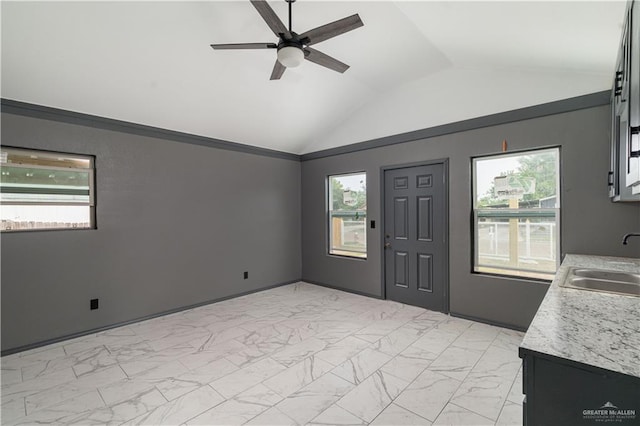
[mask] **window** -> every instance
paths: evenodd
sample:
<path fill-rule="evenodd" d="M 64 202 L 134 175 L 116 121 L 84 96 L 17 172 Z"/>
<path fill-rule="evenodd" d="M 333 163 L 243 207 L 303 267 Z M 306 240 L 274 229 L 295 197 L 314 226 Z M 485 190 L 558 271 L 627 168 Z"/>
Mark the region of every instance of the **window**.
<path fill-rule="evenodd" d="M 77 228 L 85 229 L 94 227 L 94 157 L 2 147 L 0 151 L 0 203 L 1 231 L 10 231 Z"/>
<path fill-rule="evenodd" d="M 559 147 L 476 158 L 472 160 L 474 225 L 474 272 L 480 272 L 552 280 L 559 265 L 560 230 L 559 223 L 560 192 L 559 187 Z"/>
<path fill-rule="evenodd" d="M 329 253 L 334 255 L 354 257 L 366 259 L 366 250 L 367 246 L 366 235 L 366 173 L 354 173 L 341 175 L 329 176 L 328 180 L 329 214 Z"/>

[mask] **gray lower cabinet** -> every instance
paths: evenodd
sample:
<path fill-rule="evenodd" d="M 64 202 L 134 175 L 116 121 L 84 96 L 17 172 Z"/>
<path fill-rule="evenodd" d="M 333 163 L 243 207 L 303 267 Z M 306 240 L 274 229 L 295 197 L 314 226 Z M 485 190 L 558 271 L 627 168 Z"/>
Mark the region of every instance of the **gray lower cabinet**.
<path fill-rule="evenodd" d="M 520 348 L 519 354 L 523 361 L 523 392 L 525 396 L 523 404 L 523 421 L 525 426 L 578 425 L 597 425 L 603 423 L 612 423 L 618 425 L 640 425 L 640 378 L 618 373 Z"/>

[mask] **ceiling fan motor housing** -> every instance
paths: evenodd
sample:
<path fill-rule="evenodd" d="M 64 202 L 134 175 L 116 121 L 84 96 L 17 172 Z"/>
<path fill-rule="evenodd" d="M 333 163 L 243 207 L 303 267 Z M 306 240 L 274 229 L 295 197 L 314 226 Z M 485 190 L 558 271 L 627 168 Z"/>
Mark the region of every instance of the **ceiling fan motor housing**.
<path fill-rule="evenodd" d="M 277 47 L 279 50 L 283 47 L 290 46 L 296 47 L 302 49 L 304 44 L 304 40 L 300 38 L 298 34 L 294 32 L 290 32 L 290 38 L 286 38 L 285 34 L 280 34 L 280 40 Z"/>

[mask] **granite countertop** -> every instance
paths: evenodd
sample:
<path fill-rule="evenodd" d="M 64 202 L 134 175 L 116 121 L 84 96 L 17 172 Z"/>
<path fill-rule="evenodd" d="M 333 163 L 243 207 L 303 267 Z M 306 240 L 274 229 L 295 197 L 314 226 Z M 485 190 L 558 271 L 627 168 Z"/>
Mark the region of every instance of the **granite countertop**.
<path fill-rule="evenodd" d="M 567 255 L 557 273 L 521 344 L 521 349 L 533 351 L 640 378 L 640 298 L 636 297 L 561 287 L 558 285 L 565 280 L 570 268 L 579 267 L 640 273 L 640 259 L 581 255 Z"/>

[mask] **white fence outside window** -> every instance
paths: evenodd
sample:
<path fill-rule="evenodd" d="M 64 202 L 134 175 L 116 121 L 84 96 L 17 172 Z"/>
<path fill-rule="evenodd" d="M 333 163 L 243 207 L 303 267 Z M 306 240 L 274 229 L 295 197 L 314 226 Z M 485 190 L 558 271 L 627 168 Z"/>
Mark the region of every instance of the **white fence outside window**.
<path fill-rule="evenodd" d="M 527 221 L 523 223 L 518 223 L 518 252 L 520 258 L 525 259 L 548 261 L 555 261 L 557 256 L 556 226 L 556 222 L 531 222 Z M 508 259 L 510 255 L 509 248 L 509 230 L 510 224 L 506 222 L 480 222 L 478 225 L 478 253 L 480 258 L 503 259 Z"/>

